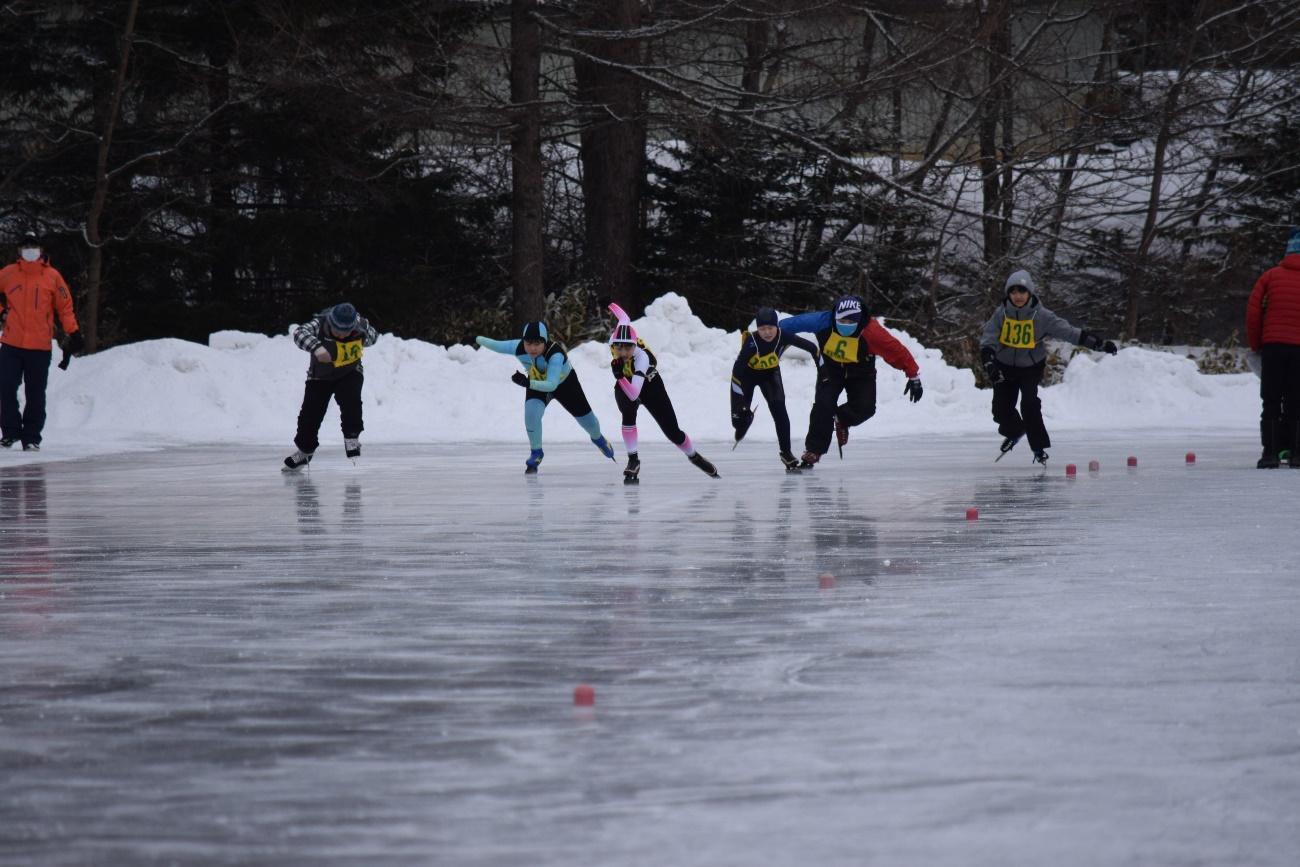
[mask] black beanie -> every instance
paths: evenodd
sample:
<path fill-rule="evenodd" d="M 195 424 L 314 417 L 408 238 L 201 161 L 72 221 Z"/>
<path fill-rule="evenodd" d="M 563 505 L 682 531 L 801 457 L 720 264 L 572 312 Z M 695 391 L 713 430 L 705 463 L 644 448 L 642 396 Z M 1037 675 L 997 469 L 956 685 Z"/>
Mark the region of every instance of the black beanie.
<path fill-rule="evenodd" d="M 778 322 L 777 312 L 772 308 L 768 307 L 764 307 L 759 309 L 755 318 L 756 326 L 763 326 L 765 325 L 776 326 Z"/>
<path fill-rule="evenodd" d="M 532 321 L 525 324 L 522 335 L 522 339 L 526 341 L 540 341 L 545 342 L 548 337 L 547 329 L 544 323 L 540 321 Z"/>

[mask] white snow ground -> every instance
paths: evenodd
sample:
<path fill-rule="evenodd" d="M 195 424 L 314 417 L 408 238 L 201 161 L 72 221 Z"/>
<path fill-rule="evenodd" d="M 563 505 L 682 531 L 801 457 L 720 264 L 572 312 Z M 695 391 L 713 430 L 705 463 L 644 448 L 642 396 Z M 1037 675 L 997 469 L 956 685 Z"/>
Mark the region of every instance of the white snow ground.
<path fill-rule="evenodd" d="M 814 473 L 785 476 L 769 442 L 699 442 L 723 476 L 708 480 L 652 431 L 643 430 L 643 484 L 624 488 L 617 467 L 584 443 L 550 443 L 540 477 L 521 476 L 525 447 L 515 418 L 502 428 L 509 445 L 396 445 L 369 439 L 360 466 L 348 464 L 330 435 L 308 475 L 281 476 L 282 446 L 195 447 L 52 462 L 76 426 L 56 427 L 42 456 L 0 453 L 0 854 L 3 864 L 908 865 L 1292 865 L 1300 848 L 1300 535 L 1294 530 L 1300 471 L 1255 471 L 1256 443 L 1248 431 L 1055 431 L 1052 468 L 1039 473 L 1023 448 L 994 465 L 995 433 L 888 436 L 889 422 L 925 405 L 889 405 Z M 596 687 L 595 708 L 575 709 L 571 690 L 581 682 Z M 797 437 L 807 405 L 790 391 Z M 551 429 L 576 428 L 552 407 Z M 275 412 L 282 429 L 297 406 Z"/>

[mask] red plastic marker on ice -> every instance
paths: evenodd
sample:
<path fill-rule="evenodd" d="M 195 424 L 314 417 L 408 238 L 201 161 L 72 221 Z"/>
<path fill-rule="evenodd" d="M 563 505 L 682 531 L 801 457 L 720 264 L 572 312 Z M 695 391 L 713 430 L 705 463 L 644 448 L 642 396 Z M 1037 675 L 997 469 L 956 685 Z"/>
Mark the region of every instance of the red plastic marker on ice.
<path fill-rule="evenodd" d="M 968 508 L 966 511 L 966 520 L 971 521 L 977 520 L 979 516 L 978 509 L 976 508 Z"/>
<path fill-rule="evenodd" d="M 819 588 L 824 590 L 829 589 L 833 589 L 835 586 L 835 577 L 829 573 L 822 573 L 818 578 Z"/>
<path fill-rule="evenodd" d="M 1095 460 L 1090 460 L 1088 468 L 1090 472 L 1098 472 L 1100 468 L 1099 461 Z"/>
<path fill-rule="evenodd" d="M 586 684 L 580 684 L 574 688 L 573 695 L 573 701 L 576 706 L 593 706 L 595 699 L 594 687 Z"/>
<path fill-rule="evenodd" d="M 1077 472 L 1077 468 L 1075 464 L 1070 463 L 1066 465 L 1065 470 L 1067 477 L 1071 477 L 1075 476 Z"/>
<path fill-rule="evenodd" d="M 1188 452 L 1185 457 L 1186 464 L 1194 464 L 1196 461 L 1196 456 L 1194 452 Z"/>
<path fill-rule="evenodd" d="M 1137 467 L 1137 456 L 1129 456 L 1127 459 L 1127 467 Z"/>

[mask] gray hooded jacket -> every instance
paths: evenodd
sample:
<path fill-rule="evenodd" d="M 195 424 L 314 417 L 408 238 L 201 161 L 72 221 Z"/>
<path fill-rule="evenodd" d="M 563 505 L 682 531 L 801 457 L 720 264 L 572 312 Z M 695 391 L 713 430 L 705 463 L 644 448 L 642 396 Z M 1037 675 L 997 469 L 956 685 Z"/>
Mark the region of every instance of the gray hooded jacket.
<path fill-rule="evenodd" d="M 1022 308 L 1016 308 L 1007 297 L 995 311 L 984 327 L 981 340 L 981 348 L 993 348 L 997 362 L 1014 367 L 1031 367 L 1044 361 L 1048 352 L 1043 344 L 1043 337 L 1053 337 L 1079 345 L 1083 331 L 1043 306 L 1036 295 L 1034 282 L 1027 271 L 1019 270 L 1009 276 L 1004 287 L 1008 294 L 1012 286 L 1023 286 L 1030 291 L 1030 299 Z"/>

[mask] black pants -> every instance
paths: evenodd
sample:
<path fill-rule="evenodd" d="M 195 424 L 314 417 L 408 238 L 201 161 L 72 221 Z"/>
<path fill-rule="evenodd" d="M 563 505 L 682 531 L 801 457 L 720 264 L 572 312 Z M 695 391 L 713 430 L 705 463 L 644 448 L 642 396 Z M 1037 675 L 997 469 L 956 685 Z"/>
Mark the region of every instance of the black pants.
<path fill-rule="evenodd" d="M 615 387 L 616 402 L 622 414 L 622 426 L 627 427 L 635 427 L 638 408 L 644 405 L 669 441 L 679 446 L 686 440 L 687 436 L 679 427 L 675 412 L 661 377 L 656 376 L 645 383 L 636 401 L 630 400 L 621 388 Z"/>
<path fill-rule="evenodd" d="M 50 350 L 22 349 L 5 344 L 0 346 L 0 436 L 6 439 L 19 440 L 25 445 L 41 443 L 43 429 L 46 419 L 46 391 L 52 354 Z M 18 387 L 24 383 L 25 404 L 20 414 L 18 403 Z"/>
<path fill-rule="evenodd" d="M 996 362 L 1003 376 L 1003 380 L 993 386 L 992 413 L 1000 434 L 1005 437 L 1019 437 L 1027 434 L 1030 448 L 1036 451 L 1051 447 L 1050 439 L 1043 420 L 1038 389 L 1045 371 L 1045 361 L 1030 367 L 1015 367 Z M 1020 410 L 1015 409 L 1019 399 Z"/>
<path fill-rule="evenodd" d="M 755 388 L 759 389 L 765 399 L 774 423 L 781 453 L 787 453 L 791 451 L 790 430 L 790 422 L 785 403 L 785 397 L 780 369 L 758 372 L 747 368 L 739 372 L 733 371 L 732 386 L 730 393 L 732 417 L 734 421 L 738 414 L 749 410 Z"/>
<path fill-rule="evenodd" d="M 363 429 L 361 392 L 363 384 L 363 374 L 354 371 L 338 379 L 328 380 L 310 379 L 306 381 L 302 405 L 298 418 L 297 434 L 293 440 L 298 449 L 306 453 L 313 453 L 319 445 L 318 432 L 332 396 L 340 410 L 343 438 L 358 438 Z"/>
<path fill-rule="evenodd" d="M 554 391 L 548 392 L 536 391 L 532 389 L 526 389 L 525 400 L 537 399 L 548 405 L 553 398 L 575 418 L 580 418 L 591 413 L 592 410 L 579 381 L 576 370 L 571 370 L 564 380 Z"/>
<path fill-rule="evenodd" d="M 1300 448 L 1300 345 L 1275 343 L 1261 346 L 1262 368 L 1260 378 L 1260 391 L 1262 404 L 1261 425 L 1266 447 L 1277 451 Z M 1273 441 L 1269 442 L 1270 432 Z"/>
<path fill-rule="evenodd" d="M 821 456 L 829 450 L 835 418 L 839 418 L 847 427 L 857 426 L 873 416 L 876 410 L 876 383 L 874 367 L 853 367 L 827 362 L 819 368 L 814 400 L 805 441 L 805 450 Z M 837 405 L 841 392 L 845 393 L 847 402 Z"/>

